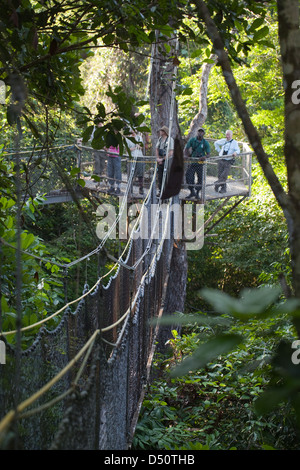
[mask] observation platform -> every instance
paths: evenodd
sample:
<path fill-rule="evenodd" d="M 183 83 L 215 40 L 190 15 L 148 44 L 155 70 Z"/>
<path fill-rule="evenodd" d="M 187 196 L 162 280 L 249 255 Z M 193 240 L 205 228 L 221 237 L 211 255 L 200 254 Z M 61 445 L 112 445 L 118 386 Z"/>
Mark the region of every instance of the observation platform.
<path fill-rule="evenodd" d="M 234 163 L 231 167 L 231 171 L 226 183 L 226 192 L 220 193 L 215 190 L 215 183 L 218 178 L 218 162 L 223 157 L 215 156 L 208 157 L 203 165 L 203 188 L 199 195 L 199 201 L 204 204 L 212 200 L 225 198 L 235 196 L 242 196 L 249 197 L 251 194 L 251 184 L 252 178 L 251 174 L 252 158 L 253 153 L 247 144 L 239 142 L 241 153 L 234 159 Z M 130 188 L 127 189 L 128 177 L 132 163 L 132 159 L 127 156 L 121 157 L 122 163 L 122 180 L 120 183 L 120 196 L 122 196 L 127 192 L 129 199 L 140 199 L 145 197 L 149 190 L 155 170 L 156 160 L 155 156 L 146 156 L 137 162 L 143 161 L 145 169 L 144 173 L 143 196 L 139 192 L 139 185 L 138 178 L 134 177 Z M 85 182 L 85 187 L 92 192 L 105 193 L 109 193 L 109 188 L 108 179 L 106 175 L 107 156 L 104 151 L 98 151 L 98 156 L 105 161 L 105 166 L 99 182 L 95 182 L 91 175 L 93 167 L 93 161 L 86 161 L 88 148 L 82 148 L 80 167 L 82 172 L 81 177 Z M 190 193 L 189 186 L 186 182 L 185 174 L 190 164 L 195 163 L 195 159 L 187 158 L 184 162 L 183 178 L 181 188 L 178 199 L 185 200 Z M 170 160 L 168 166 L 168 173 L 170 170 L 172 161 Z M 190 200 L 196 200 L 195 198 Z"/>
<path fill-rule="evenodd" d="M 31 180 L 38 182 L 31 185 L 31 195 L 41 194 L 46 196 L 45 204 L 61 203 L 71 201 L 75 198 L 82 198 L 88 193 L 92 196 L 99 196 L 112 193 L 109 192 L 110 187 L 107 175 L 107 166 L 108 154 L 103 150 L 96 150 L 90 147 L 71 145 L 62 150 L 57 149 L 53 158 L 47 158 L 47 166 L 41 168 L 34 165 L 34 160 L 31 156 L 32 164 Z M 239 142 L 241 152 L 234 160 L 231 171 L 226 183 L 226 193 L 220 193 L 215 190 L 215 183 L 218 178 L 218 162 L 222 157 L 211 155 L 203 164 L 203 187 L 197 200 L 204 204 L 217 199 L 230 198 L 234 196 L 249 197 L 251 193 L 251 169 L 253 152 L 246 143 Z M 152 187 L 156 193 L 156 186 L 153 182 L 156 165 L 156 159 L 152 154 L 137 160 L 136 171 L 138 163 L 143 162 L 144 170 L 143 195 L 140 194 L 138 177 L 134 176 L 131 180 L 129 188 L 128 184 L 134 160 L 125 154 L 121 159 L 121 169 L 120 194 L 112 194 L 116 196 L 125 196 L 130 200 L 144 199 Z M 193 158 L 184 159 L 183 176 L 179 199 L 196 201 L 196 199 L 186 199 L 190 193 L 185 175 L 190 164 L 195 163 Z M 95 170 L 97 166 L 96 159 L 101 159 L 101 174 L 96 174 Z M 169 175 L 173 159 L 169 159 L 167 167 Z M 212 153 L 214 148 L 212 139 L 206 139 L 210 141 Z M 77 174 L 72 172 L 74 168 L 78 168 Z M 41 154 L 34 157 L 41 160 Z"/>

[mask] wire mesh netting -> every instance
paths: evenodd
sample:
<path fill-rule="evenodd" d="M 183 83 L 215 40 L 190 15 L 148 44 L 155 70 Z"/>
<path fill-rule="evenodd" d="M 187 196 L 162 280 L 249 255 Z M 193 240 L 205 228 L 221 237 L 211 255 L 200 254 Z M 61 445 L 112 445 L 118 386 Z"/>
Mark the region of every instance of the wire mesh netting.
<path fill-rule="evenodd" d="M 146 237 L 141 236 L 141 218 L 131 233 L 126 254 L 118 260 L 113 274 L 105 284 L 100 277 L 92 288 L 86 283 L 76 309 L 65 308 L 58 326 L 52 328 L 43 326 L 28 349 L 22 350 L 7 343 L 5 335 L 0 338 L 6 345 L 6 364 L 0 364 L 0 444 L 2 448 L 27 449 L 126 449 L 132 437 L 143 390 L 147 382 L 149 370 L 149 358 L 152 354 L 157 332 L 150 320 L 160 314 L 162 310 L 173 250 L 174 222 L 170 224 L 168 216 L 171 204 L 166 206 L 166 212 L 157 212 L 158 218 L 148 217 L 152 207 L 156 207 L 158 202 L 155 189 L 155 169 L 150 161 L 145 179 L 148 194 L 143 201 L 140 213 L 147 210 L 145 218 L 150 221 Z M 64 160 L 56 153 L 49 157 L 45 184 L 49 180 L 58 180 L 76 164 L 81 168 L 81 176 L 89 178 L 88 167 L 92 149 L 84 150 L 76 147 L 64 149 Z M 251 163 L 251 152 L 236 157 L 228 179 L 228 185 L 240 182 L 250 191 Z M 203 165 L 206 196 L 218 175 L 218 158 L 212 158 Z M 127 174 L 124 186 L 125 200 L 131 194 L 135 175 L 135 161 L 126 159 L 122 163 L 122 174 Z M 97 184 L 107 185 L 105 170 Z M 34 165 L 31 174 L 32 182 L 36 181 L 35 171 L 41 171 Z M 37 192 L 37 186 L 31 184 L 32 195 Z M 47 192 L 49 188 L 45 185 L 39 193 Z M 98 254 L 102 243 L 91 255 Z M 158 229 L 153 237 L 153 223 Z M 185 171 L 191 162 L 185 161 Z M 83 172 L 82 163 L 87 163 Z"/>
<path fill-rule="evenodd" d="M 126 449 L 133 435 L 137 412 L 142 393 L 148 378 L 149 360 L 155 341 L 155 326 L 149 321 L 158 315 L 163 301 L 173 243 L 170 231 L 160 231 L 158 238 L 147 239 L 141 236 L 138 223 L 133 230 L 125 259 L 120 259 L 113 274 L 106 283 L 98 281 L 92 289 L 86 284 L 76 309 L 72 310 L 67 304 L 58 326 L 52 329 L 46 326 L 42 327 L 30 347 L 24 350 L 6 343 L 6 363 L 0 365 L 0 438 L 2 448 L 27 449 Z M 154 186 L 144 204 L 145 209 L 150 208 L 154 201 L 155 191 Z M 5 334 L 1 339 L 6 342 Z"/>
<path fill-rule="evenodd" d="M 70 369 L 44 393 L 21 411 L 17 412 L 2 441 L 3 448 L 14 447 L 28 449 L 126 449 L 133 430 L 134 418 L 142 391 L 147 379 L 147 366 L 148 358 L 153 346 L 154 330 L 149 321 L 159 310 L 163 295 L 163 286 L 167 273 L 168 259 L 171 255 L 172 247 L 171 240 L 165 240 L 159 252 L 153 254 L 154 263 L 144 278 L 133 280 L 139 285 L 137 290 L 133 291 L 124 280 L 129 278 L 125 267 L 120 266 L 117 274 L 112 278 L 107 286 L 99 285 L 95 291 L 82 300 L 74 312 L 67 309 L 58 327 L 51 331 L 44 327 L 29 349 L 20 353 L 7 345 L 6 365 L 1 365 L 0 388 L 0 417 L 3 418 L 9 410 L 14 410 L 17 404 L 24 402 L 47 384 L 63 370 L 85 345 L 95 332 L 100 331 L 91 345 L 90 355 L 83 354 Z M 131 262 L 137 261 L 133 256 L 140 256 L 143 241 L 138 238 L 132 242 Z M 115 324 L 129 308 L 129 312 L 123 322 L 104 332 L 106 326 Z M 134 306 L 132 300 L 132 295 L 138 294 Z"/>

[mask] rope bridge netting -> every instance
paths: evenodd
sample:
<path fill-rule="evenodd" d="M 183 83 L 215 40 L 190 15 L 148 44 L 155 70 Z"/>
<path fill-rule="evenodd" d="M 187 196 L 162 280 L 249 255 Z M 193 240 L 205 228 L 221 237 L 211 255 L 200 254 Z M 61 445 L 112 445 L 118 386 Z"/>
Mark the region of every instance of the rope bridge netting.
<path fill-rule="evenodd" d="M 9 332 L 2 332 L 0 338 L 6 345 L 6 363 L 0 365 L 0 448 L 33 449 L 127 449 L 134 432 L 142 394 L 149 377 L 150 365 L 158 330 L 149 320 L 162 314 L 173 248 L 172 225 L 174 215 L 170 210 L 170 200 L 163 215 L 158 204 L 156 216 L 148 226 L 149 237 L 140 236 L 142 217 L 147 217 L 149 208 L 156 202 L 155 173 L 134 227 L 123 251 L 111 270 L 98 278 L 93 286 L 85 284 L 81 297 L 65 303 L 64 307 L 37 324 Z M 38 326 L 39 330 L 30 346 L 26 350 L 15 347 L 5 338 Z M 109 232 L 94 251 L 76 261 L 83 262 L 98 254 L 108 238 Z M 61 315 L 58 326 L 51 328 L 47 322 L 57 315 Z M 135 161 L 133 161 L 128 179 L 128 189 L 133 179 Z M 120 217 L 126 208 L 126 192 L 120 207 Z"/>
<path fill-rule="evenodd" d="M 156 197 L 156 168 L 152 166 L 147 192 L 139 210 L 139 214 L 122 252 L 110 270 L 96 280 L 92 286 L 85 282 L 82 294 L 74 300 L 66 301 L 64 306 L 38 323 L 8 332 L 1 332 L 0 340 L 6 343 L 6 364 L 0 364 L 0 448 L 29 449 L 81 449 L 120 450 L 129 448 L 133 435 L 144 390 L 149 378 L 151 362 L 159 332 L 158 327 L 150 320 L 162 315 L 168 299 L 168 284 L 171 277 L 174 247 L 174 232 L 178 222 L 171 204 L 178 202 L 178 195 L 173 196 L 165 203 Z M 61 178 L 68 186 L 61 167 L 68 153 L 75 150 L 67 146 L 41 159 L 44 166 L 35 164 L 34 153 L 31 157 L 33 175 L 25 174 L 26 188 L 31 188 L 34 194 L 34 184 L 44 178 L 45 186 L 44 193 L 48 191 L 47 182 L 52 190 Z M 115 224 L 127 209 L 127 200 L 132 187 L 136 160 L 132 160 L 126 169 L 127 178 Z M 94 250 L 81 258 L 60 267 L 67 271 L 79 263 L 86 263 L 87 269 L 92 258 L 99 256 L 114 227 L 113 223 L 106 235 Z M 31 344 L 26 349 L 20 347 L 23 332 L 39 329 Z M 169 126 L 171 132 L 173 119 L 176 80 L 173 79 Z M 15 334 L 19 340 L 14 347 L 7 339 Z M 163 190 L 169 169 L 165 164 L 162 185 Z M 60 318 L 58 325 L 52 328 L 50 321 L 54 318 Z M 70 185 L 67 189 L 75 199 L 76 195 Z M 154 218 L 149 216 L 155 206 Z M 147 236 L 140 234 L 146 228 Z M 172 73 L 176 77 L 176 65 Z M 21 177 L 17 182 L 22 185 Z M 49 166 L 52 159 L 55 164 Z"/>

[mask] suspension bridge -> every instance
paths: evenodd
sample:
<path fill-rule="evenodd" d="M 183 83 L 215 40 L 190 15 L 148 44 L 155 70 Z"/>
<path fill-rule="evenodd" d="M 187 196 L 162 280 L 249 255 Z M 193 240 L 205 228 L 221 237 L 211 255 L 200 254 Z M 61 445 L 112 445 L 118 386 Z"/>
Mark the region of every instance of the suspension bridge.
<path fill-rule="evenodd" d="M 217 171 L 218 156 L 208 158 L 204 166 L 202 194 L 199 201 L 186 201 L 187 190 L 184 180 L 179 194 L 164 202 L 157 197 L 155 160 L 153 156 L 145 156 L 144 196 L 140 195 L 134 177 L 135 160 L 122 156 L 122 175 L 119 213 L 115 223 L 126 213 L 128 201 L 141 200 L 139 214 L 119 256 L 111 268 L 92 285 L 85 283 L 81 295 L 71 300 L 66 297 L 63 307 L 34 324 L 27 326 L 19 325 L 15 331 L 1 331 L 2 358 L 5 351 L 5 363 L 0 364 L 0 444 L 2 448 L 27 449 L 84 449 L 121 450 L 130 448 L 141 405 L 150 375 L 152 359 L 160 333 L 158 325 L 153 320 L 177 310 L 184 311 L 184 293 L 176 293 L 179 276 L 184 276 L 182 259 L 187 242 L 176 238 L 177 216 L 171 205 L 205 205 L 216 199 L 220 203 L 199 229 L 205 235 L 251 192 L 251 150 L 242 143 L 241 153 L 236 159 L 228 182 L 226 194 L 217 193 L 214 187 Z M 86 181 L 83 188 L 74 182 L 72 187 L 53 189 L 53 184 L 60 179 L 53 176 L 58 167 L 48 163 L 47 169 L 35 168 L 30 181 L 45 182 L 45 186 L 36 190 L 35 183 L 31 185 L 32 193 L 45 194 L 45 203 L 56 203 L 77 197 L 103 197 L 108 191 L 105 171 L 96 182 L 92 177 L 92 148 L 73 146 L 64 149 L 64 156 L 80 167 L 80 179 Z M 88 271 L 91 259 L 99 256 L 114 227 L 112 225 L 94 251 L 70 263 L 60 266 L 66 274 L 64 282 L 68 282 L 68 273 L 76 264 L 85 263 Z M 141 236 L 142 223 L 152 206 L 156 211 L 147 226 L 147 236 Z M 217 214 L 231 199 L 235 201 L 217 222 Z M 21 339 L 29 335 L 32 339 L 30 345 L 25 347 Z M 35 172 L 48 172 L 47 178 L 43 180 Z M 166 171 L 163 184 L 168 176 Z M 50 182 L 51 190 L 46 186 Z"/>

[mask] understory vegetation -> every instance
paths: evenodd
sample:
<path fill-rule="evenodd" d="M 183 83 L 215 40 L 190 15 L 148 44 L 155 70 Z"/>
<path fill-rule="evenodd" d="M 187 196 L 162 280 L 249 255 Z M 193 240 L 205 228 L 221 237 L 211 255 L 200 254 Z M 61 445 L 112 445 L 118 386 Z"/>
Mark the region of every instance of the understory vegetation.
<path fill-rule="evenodd" d="M 244 320 L 227 315 L 225 302 L 223 311 L 217 311 L 202 292 L 204 287 L 216 289 L 237 299 L 246 288 L 252 290 L 277 287 L 282 276 L 289 285 L 290 278 L 286 228 L 282 217 L 271 194 L 265 193 L 259 177 L 259 170 L 254 166 L 255 181 L 252 197 L 239 208 L 226 217 L 216 230 L 217 235 L 206 239 L 203 248 L 188 257 L 189 262 L 186 307 L 182 318 L 191 314 L 196 321 L 171 332 L 165 355 L 158 354 L 155 359 L 153 377 L 143 404 L 132 447 L 138 449 L 238 450 L 299 449 L 299 420 L 290 399 L 285 399 L 285 380 L 274 372 L 281 366 L 276 361 L 276 353 L 282 346 L 282 342 L 295 341 L 296 335 L 288 314 L 254 317 Z M 176 368 L 186 358 L 191 358 L 199 346 L 205 348 L 209 341 L 223 334 L 234 334 L 242 337 L 244 341 L 230 351 L 215 358 L 201 367 L 201 361 L 191 363 L 192 370 L 185 374 L 176 373 Z M 274 386 L 284 385 L 280 390 L 281 396 L 263 396 L 270 384 Z M 205 326 L 205 319 L 211 320 Z"/>
<path fill-rule="evenodd" d="M 133 444 L 134 449 L 228 450 L 299 449 L 299 433 L 294 412 L 289 403 L 281 404 L 280 408 L 269 413 L 265 416 L 257 413 L 254 405 L 268 383 L 270 370 L 270 360 L 274 347 L 279 341 L 281 336 L 292 337 L 292 333 L 284 318 L 280 323 L 275 325 L 273 321 L 253 321 L 247 327 L 247 332 L 243 323 L 237 322 L 232 326 L 232 331 L 239 332 L 243 331 L 246 335 L 246 341 L 243 346 L 200 369 L 183 376 L 174 378 L 170 373 L 173 367 L 184 355 L 191 354 L 196 346 L 215 334 L 215 329 L 208 327 L 185 328 L 180 335 L 173 331 L 174 337 L 170 340 L 168 357 L 157 357 L 155 365 L 155 378 L 150 387 L 142 409 Z"/>
<path fill-rule="evenodd" d="M 123 139 L 132 127 L 150 137 L 151 105 L 157 100 L 157 90 L 151 90 L 152 44 L 159 42 L 164 55 L 159 75 L 163 84 L 167 80 L 166 65 L 175 29 L 179 34 L 179 52 L 170 62 L 179 69 L 176 87 L 176 116 L 183 140 L 187 138 L 192 122 L 203 107 L 198 93 L 207 85 L 206 112 L 200 125 L 205 127 L 205 138 L 220 139 L 229 128 L 237 141 L 246 142 L 250 138 L 233 103 L 220 62 L 211 58 L 215 51 L 199 8 L 207 6 L 225 42 L 236 82 L 271 166 L 288 195 L 288 168 L 294 168 L 295 149 L 287 151 L 285 116 L 286 91 L 292 86 L 282 86 L 286 81 L 281 68 L 283 58 L 279 40 L 277 4 L 297 4 L 293 2 L 218 1 L 202 2 L 154 2 L 136 1 L 50 2 L 26 0 L 22 2 L 3 2 L 2 37 L 0 52 L 3 96 L 0 111 L 1 138 L 0 147 L 0 331 L 10 332 L 18 326 L 18 314 L 22 327 L 32 325 L 57 311 L 67 300 L 76 299 L 86 285 L 93 285 L 102 274 L 109 271 L 122 248 L 122 241 L 108 240 L 103 250 L 79 265 L 74 262 L 88 254 L 99 244 L 96 234 L 96 206 L 107 201 L 113 204 L 113 197 L 102 194 L 95 200 L 85 196 L 77 202 L 43 205 L 45 190 L 33 191 L 35 183 L 49 183 L 51 189 L 61 188 L 66 183 L 84 186 L 75 151 L 55 152 L 55 148 L 74 146 L 80 140 L 96 149 L 118 145 L 123 150 Z M 291 343 L 298 338 L 292 319 L 300 319 L 300 308 L 289 297 L 292 287 L 290 241 L 298 236 L 289 237 L 283 208 L 279 206 L 261 166 L 261 155 L 256 151 L 252 164 L 252 194 L 226 216 L 226 206 L 217 214 L 222 221 L 207 234 L 202 250 L 188 252 L 188 270 L 184 312 L 175 312 L 179 328 L 170 330 L 170 338 L 164 352 L 156 353 L 151 377 L 132 444 L 132 449 L 245 450 L 299 450 L 300 410 L 300 366 L 291 361 Z M 39 330 L 36 326 L 22 337 L 24 350 L 34 341 Z M 205 220 L 217 210 L 217 200 L 205 204 Z M 289 201 L 298 214 L 298 184 Z M 202 81 L 202 73 L 206 64 L 212 66 L 207 82 Z M 58 315 L 47 324 L 53 329 L 61 321 Z M 61 173 L 51 173 L 52 156 Z M 16 335 L 8 334 L 7 341 L 14 344 Z M 68 272 L 63 268 L 74 260 Z M 173 15 L 172 26 L 167 23 Z"/>

